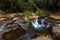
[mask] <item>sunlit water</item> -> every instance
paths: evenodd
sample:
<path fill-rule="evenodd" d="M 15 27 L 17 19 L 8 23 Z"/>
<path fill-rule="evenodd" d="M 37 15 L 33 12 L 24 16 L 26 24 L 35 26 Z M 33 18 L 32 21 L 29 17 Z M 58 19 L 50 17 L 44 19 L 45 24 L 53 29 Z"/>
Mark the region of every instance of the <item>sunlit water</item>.
<path fill-rule="evenodd" d="M 50 24 L 52 23 L 48 22 L 47 23 L 46 20 L 42 18 L 43 19 L 37 19 L 39 18 L 35 19 L 31 21 L 32 25 L 34 28 L 39 30 L 39 29 L 43 27 L 48 28 L 52 25 Z M 46 23 L 45 25 L 45 21 Z M 41 23 L 38 23 L 39 22 Z"/>
<path fill-rule="evenodd" d="M 41 27 L 45 27 L 44 22 L 46 20 L 42 19 L 41 18 L 41 22 L 40 20 L 41 24 L 38 23 L 39 19 L 36 19 L 31 21 L 32 25 L 35 29 L 39 29 Z"/>

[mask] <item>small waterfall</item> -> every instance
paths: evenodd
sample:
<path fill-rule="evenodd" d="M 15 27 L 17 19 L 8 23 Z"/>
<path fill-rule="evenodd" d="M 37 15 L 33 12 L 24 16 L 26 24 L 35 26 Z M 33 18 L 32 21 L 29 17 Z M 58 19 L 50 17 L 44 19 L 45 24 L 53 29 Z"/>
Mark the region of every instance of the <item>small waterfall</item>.
<path fill-rule="evenodd" d="M 31 21 L 32 25 L 34 28 L 39 30 L 41 26 L 42 28 L 42 25 L 37 22 L 40 20 L 36 19 Z"/>
<path fill-rule="evenodd" d="M 46 20 L 42 18 L 43 19 L 35 19 L 31 21 L 32 25 L 35 29 L 39 29 L 43 27 L 48 28 L 50 27 L 51 23 L 49 22 L 48 21 L 45 25 Z M 37 23 L 40 22 L 42 23 Z"/>
<path fill-rule="evenodd" d="M 31 21 L 32 25 L 35 29 L 38 28 L 38 22 L 37 24 L 38 19 L 34 20 Z"/>
<path fill-rule="evenodd" d="M 0 25 L 0 29 L 1 31 L 5 29 L 6 27 L 5 28 L 6 24 L 5 22 L 1 27 Z"/>

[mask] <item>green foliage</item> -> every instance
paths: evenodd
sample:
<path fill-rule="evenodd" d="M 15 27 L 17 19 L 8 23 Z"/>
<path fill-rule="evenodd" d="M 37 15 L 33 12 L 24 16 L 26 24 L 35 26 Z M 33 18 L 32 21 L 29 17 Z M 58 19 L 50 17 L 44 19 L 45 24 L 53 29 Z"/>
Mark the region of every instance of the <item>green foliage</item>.
<path fill-rule="evenodd" d="M 58 36 L 60 36 L 60 31 L 57 31 Z"/>
<path fill-rule="evenodd" d="M 17 2 L 20 6 L 22 8 L 26 10 L 32 10 L 33 8 L 32 3 L 28 0 L 18 0 Z"/>
<path fill-rule="evenodd" d="M 30 16 L 32 12 L 30 11 L 26 11 L 28 10 L 24 11 L 23 14 L 26 16 L 24 17 L 29 17 Z"/>
<path fill-rule="evenodd" d="M 48 7 L 48 5 L 49 5 L 53 2 L 46 0 L 34 0 L 34 2 L 38 8 L 46 9 L 44 8 Z"/>
<path fill-rule="evenodd" d="M 27 20 L 25 24 L 26 27 L 30 27 L 29 23 L 31 22 L 28 20 Z"/>
<path fill-rule="evenodd" d="M 20 12 L 23 8 L 23 10 L 35 11 L 35 9 L 36 9 L 34 5 L 35 5 L 40 9 L 49 10 L 53 7 L 56 7 L 54 6 L 55 4 L 57 9 L 58 8 L 60 10 L 59 6 L 60 8 L 60 0 L 55 0 L 57 1 L 53 0 L 0 0 L 2 2 L 0 4 L 3 4 L 5 6 L 1 7 L 3 10 L 3 7 L 6 7 L 5 10 L 9 9 L 10 11 L 11 9 L 15 11 L 17 10 L 18 12 L 20 9 Z M 33 3 L 34 3 L 34 4 L 33 5 Z M 21 9 L 21 8 L 22 8 L 22 9 Z"/>
<path fill-rule="evenodd" d="M 23 0 L 19 0 L 17 1 L 19 5 L 23 8 L 25 7 L 25 1 Z"/>
<path fill-rule="evenodd" d="M 11 12 L 15 12 L 20 11 L 18 12 L 22 11 L 22 9 L 19 5 L 17 1 L 18 0 L 2 0 L 4 1 L 1 0 L 1 4 L 0 2 L 1 5 L 0 4 L 1 9 L 0 10 L 2 10 L 6 12 L 6 11 Z M 2 4 L 4 6 L 1 6 Z"/>
<path fill-rule="evenodd" d="M 46 15 L 50 13 L 44 10 L 37 10 L 36 13 L 38 16 Z"/>
<path fill-rule="evenodd" d="M 60 10 L 59 6 L 60 8 L 60 1 L 58 0 L 32 0 L 36 6 L 40 9 L 48 10 L 48 11 L 52 10 L 54 11 L 57 10 L 55 11 Z"/>
<path fill-rule="evenodd" d="M 49 0 L 48 3 L 49 1 L 49 5 L 53 5 L 54 0 Z"/>

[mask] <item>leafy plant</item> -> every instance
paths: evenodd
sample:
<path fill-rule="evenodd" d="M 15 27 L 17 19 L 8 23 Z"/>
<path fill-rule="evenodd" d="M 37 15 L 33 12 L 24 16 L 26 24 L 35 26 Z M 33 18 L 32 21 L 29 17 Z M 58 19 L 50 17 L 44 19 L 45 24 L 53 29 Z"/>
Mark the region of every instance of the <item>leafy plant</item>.
<path fill-rule="evenodd" d="M 27 20 L 25 24 L 26 27 L 30 27 L 29 23 L 31 22 L 28 20 Z"/>
<path fill-rule="evenodd" d="M 37 10 L 36 13 L 38 16 L 46 15 L 50 13 L 44 10 Z"/>
<path fill-rule="evenodd" d="M 60 36 L 60 31 L 57 31 L 58 36 Z"/>

